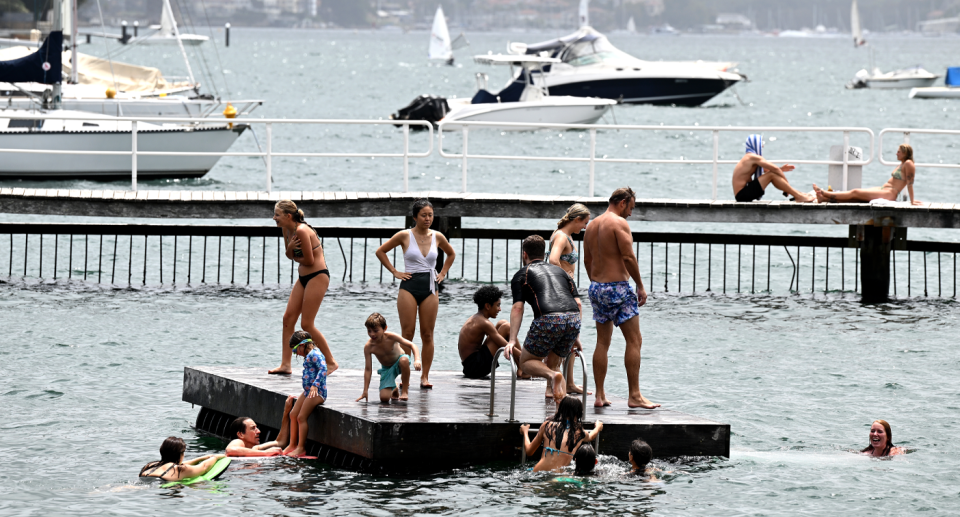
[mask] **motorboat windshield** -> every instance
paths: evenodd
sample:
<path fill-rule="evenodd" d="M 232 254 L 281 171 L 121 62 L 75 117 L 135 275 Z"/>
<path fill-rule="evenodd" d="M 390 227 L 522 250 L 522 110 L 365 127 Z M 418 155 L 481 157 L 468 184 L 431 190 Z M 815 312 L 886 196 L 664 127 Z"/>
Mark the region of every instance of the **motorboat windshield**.
<path fill-rule="evenodd" d="M 575 33 L 564 37 L 526 46 L 525 53 L 535 55 L 547 52 L 549 56 L 559 58 L 562 62 L 575 67 L 584 66 L 598 63 L 621 64 L 632 64 L 642 61 L 615 47 L 606 36 L 589 27 L 583 27 Z"/>

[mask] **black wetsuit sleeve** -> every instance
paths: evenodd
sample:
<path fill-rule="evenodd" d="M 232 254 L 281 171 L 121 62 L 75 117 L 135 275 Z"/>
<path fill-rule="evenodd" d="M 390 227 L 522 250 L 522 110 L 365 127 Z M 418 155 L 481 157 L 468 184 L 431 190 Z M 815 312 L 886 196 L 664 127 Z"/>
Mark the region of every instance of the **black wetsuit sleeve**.
<path fill-rule="evenodd" d="M 527 267 L 523 266 L 514 276 L 511 282 L 511 288 L 514 304 L 519 302 L 521 303 L 525 302 L 523 291 L 523 281 L 526 275 Z"/>

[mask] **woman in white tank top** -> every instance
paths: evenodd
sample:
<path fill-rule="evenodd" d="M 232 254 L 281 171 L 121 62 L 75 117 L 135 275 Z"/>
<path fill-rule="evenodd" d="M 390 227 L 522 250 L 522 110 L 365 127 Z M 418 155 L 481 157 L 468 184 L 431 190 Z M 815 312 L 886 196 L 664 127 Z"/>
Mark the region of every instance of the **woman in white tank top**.
<path fill-rule="evenodd" d="M 433 206 L 427 199 L 419 199 L 412 205 L 412 213 L 416 223 L 414 228 L 399 232 L 377 249 L 376 255 L 387 270 L 401 281 L 397 302 L 402 337 L 412 341 L 416 328 L 419 313 L 422 357 L 421 389 L 431 389 L 432 385 L 428 379 L 434 353 L 433 335 L 439 304 L 437 289 L 439 283 L 443 281 L 455 259 L 455 250 L 441 233 L 430 230 L 434 216 Z M 405 267 L 405 272 L 399 272 L 389 260 L 386 254 L 398 246 L 402 248 Z M 440 272 L 436 270 L 438 248 L 447 254 Z"/>

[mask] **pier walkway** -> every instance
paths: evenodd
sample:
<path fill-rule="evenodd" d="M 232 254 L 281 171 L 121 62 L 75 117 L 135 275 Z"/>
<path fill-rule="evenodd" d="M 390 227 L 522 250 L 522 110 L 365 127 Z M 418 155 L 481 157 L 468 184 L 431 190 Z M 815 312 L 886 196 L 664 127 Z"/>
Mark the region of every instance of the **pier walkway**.
<path fill-rule="evenodd" d="M 438 218 L 482 217 L 556 219 L 573 202 L 583 203 L 596 213 L 606 209 L 606 197 L 554 196 L 437 192 L 386 193 L 382 192 L 262 191 L 237 192 L 227 191 L 142 190 L 95 190 L 0 188 L 0 213 L 131 218 L 265 219 L 270 217 L 275 202 L 281 199 L 293 199 L 309 218 L 406 216 L 413 200 L 425 196 L 433 202 Z M 852 225 L 895 227 L 960 228 L 960 204 L 934 203 L 919 207 L 877 207 L 861 203 L 839 204 L 807 204 L 784 201 L 763 201 L 748 203 L 723 201 L 660 199 L 638 199 L 631 220 L 683 222 L 758 223 Z"/>
<path fill-rule="evenodd" d="M 329 399 L 315 410 L 309 422 L 310 453 L 336 465 L 368 471 L 433 470 L 498 461 L 521 462 L 521 423 L 536 426 L 556 411 L 554 402 L 544 397 L 544 380 L 517 380 L 515 421 L 509 422 L 510 374 L 498 377 L 494 416 L 489 416 L 490 381 L 465 379 L 460 372 L 432 371 L 433 390 L 411 389 L 408 403 L 379 404 L 374 376 L 370 403 L 354 402 L 362 392 L 363 370 L 340 369 L 328 378 Z M 253 418 L 264 433 L 263 441 L 273 439 L 280 425 L 285 396 L 302 392 L 298 368 L 291 376 L 268 375 L 263 367 L 184 367 L 183 400 L 201 406 L 196 428 L 224 437 L 228 422 L 239 415 Z M 597 418 L 605 423 L 599 438 L 600 453 L 626 460 L 630 441 L 641 436 L 650 443 L 657 457 L 700 456 L 729 456 L 730 425 L 666 409 L 628 409 L 625 400 L 612 398 L 613 406 L 598 409 L 589 404 L 584 424 L 590 430 Z M 412 386 L 419 385 L 419 372 L 411 371 Z"/>

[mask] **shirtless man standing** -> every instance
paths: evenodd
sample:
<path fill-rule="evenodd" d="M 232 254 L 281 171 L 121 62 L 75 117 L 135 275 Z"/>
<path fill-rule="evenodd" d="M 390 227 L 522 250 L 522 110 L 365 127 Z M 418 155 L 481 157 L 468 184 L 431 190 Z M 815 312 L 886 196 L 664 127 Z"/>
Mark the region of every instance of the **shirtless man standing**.
<path fill-rule="evenodd" d="M 813 202 L 815 197 L 798 191 L 791 186 L 784 173 L 795 169 L 794 165 L 784 164 L 781 168 L 762 158 L 762 136 L 758 134 L 748 136 L 746 143 L 746 153 L 734 168 L 732 179 L 732 185 L 736 201 L 741 202 L 748 202 L 760 199 L 764 195 L 765 189 L 771 182 L 778 189 L 786 194 L 793 196 L 797 202 Z"/>
<path fill-rule="evenodd" d="M 597 388 L 595 402 L 596 407 L 609 406 L 610 402 L 605 397 L 604 384 L 608 363 L 608 353 L 614 326 L 619 327 L 626 341 L 625 362 L 629 391 L 628 407 L 653 408 L 661 406 L 645 398 L 639 390 L 639 370 L 641 359 L 642 336 L 639 329 L 638 308 L 645 304 L 647 296 L 640 275 L 638 263 L 633 250 L 632 232 L 625 218 L 630 216 L 635 205 L 635 192 L 627 186 L 614 191 L 609 200 L 608 209 L 587 227 L 583 243 L 585 268 L 590 280 L 589 294 L 597 329 L 597 344 L 593 358 L 593 368 Z M 637 285 L 635 294 L 628 281 L 631 277 Z"/>
<path fill-rule="evenodd" d="M 459 336 L 458 346 L 465 378 L 482 379 L 490 375 L 493 358 L 497 350 L 506 346 L 510 335 L 510 324 L 505 320 L 500 320 L 495 324 L 489 320 L 497 317 L 501 311 L 501 304 L 502 292 L 498 287 L 491 285 L 484 285 L 476 291 L 473 298 L 478 307 L 478 312 L 470 317 L 461 329 Z M 514 348 L 514 361 L 519 364 L 520 350 Z"/>

